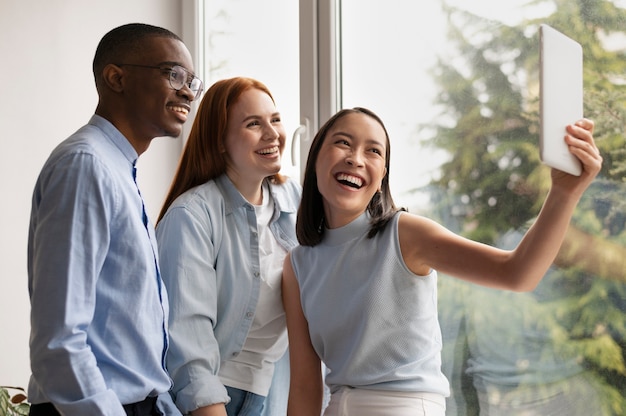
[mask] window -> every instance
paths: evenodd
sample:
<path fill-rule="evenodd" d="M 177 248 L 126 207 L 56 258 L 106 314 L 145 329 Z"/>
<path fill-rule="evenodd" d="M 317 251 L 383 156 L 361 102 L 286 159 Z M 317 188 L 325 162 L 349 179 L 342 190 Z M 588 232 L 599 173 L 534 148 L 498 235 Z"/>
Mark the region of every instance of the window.
<path fill-rule="evenodd" d="M 283 163 L 285 174 L 298 177 L 305 161 L 309 143 L 319 126 L 339 108 L 365 106 L 382 117 L 392 139 L 391 186 L 396 204 L 439 221 L 451 229 L 477 240 L 503 247 L 513 247 L 535 216 L 549 185 L 549 170 L 537 160 L 538 123 L 537 22 L 549 24 L 581 42 L 585 53 L 585 114 L 596 121 L 595 138 L 606 160 L 603 172 L 581 201 L 558 259 L 535 292 L 522 294 L 488 290 L 440 274 L 439 289 L 439 315 L 444 337 L 443 366 L 452 388 L 447 415 L 510 415 L 527 410 L 541 414 L 590 414 L 617 415 L 626 413 L 626 262 L 626 173 L 624 127 L 626 120 L 626 61 L 622 60 L 626 49 L 626 2 L 615 0 L 547 0 L 538 2 L 489 0 L 432 2 L 356 0 L 206 0 L 202 4 L 205 80 L 207 87 L 220 78 L 243 74 L 264 81 L 274 94 L 288 132 L 293 132 L 297 166 L 292 166 L 290 142 Z M 587 405 L 595 411 L 584 413 Z"/>
<path fill-rule="evenodd" d="M 585 55 L 585 115 L 597 122 L 595 137 L 605 157 L 605 169 L 580 203 L 558 259 L 535 291 L 521 294 L 490 290 L 439 275 L 439 313 L 444 338 L 443 367 L 453 390 L 447 404 L 447 415 L 588 414 L 618 415 L 626 411 L 626 341 L 626 263 L 622 260 L 626 254 L 625 175 L 624 140 L 625 111 L 624 64 L 626 4 L 608 1 L 542 1 L 530 6 L 525 1 L 505 2 L 492 1 L 398 2 L 337 0 L 339 80 L 337 88 L 341 107 L 365 106 L 373 110 L 385 121 L 392 143 L 390 183 L 396 203 L 444 223 L 448 228 L 477 240 L 507 248 L 514 247 L 535 216 L 549 185 L 549 170 L 538 161 L 538 54 L 537 21 L 549 24 L 582 42 Z"/>
<path fill-rule="evenodd" d="M 266 0 L 262 1 L 248 0 L 202 0 L 198 2 L 200 20 L 199 29 L 201 64 L 206 91 L 217 80 L 238 76 L 245 76 L 254 78 L 264 83 L 273 94 L 287 132 L 295 132 L 299 125 L 299 67 L 298 2 L 287 0 Z M 299 175 L 289 156 L 291 152 L 291 137 L 288 137 L 283 166 L 283 173 L 295 177 Z"/>

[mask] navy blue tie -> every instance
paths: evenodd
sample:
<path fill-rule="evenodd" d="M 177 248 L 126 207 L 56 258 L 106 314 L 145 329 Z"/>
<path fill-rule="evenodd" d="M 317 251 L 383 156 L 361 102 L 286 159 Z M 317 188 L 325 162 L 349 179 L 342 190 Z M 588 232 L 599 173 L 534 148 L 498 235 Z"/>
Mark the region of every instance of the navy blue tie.
<path fill-rule="evenodd" d="M 152 244 L 151 234 L 149 230 L 149 225 L 148 218 L 144 202 L 139 189 L 136 178 L 137 174 L 136 161 L 134 161 L 132 167 L 132 175 L 141 201 L 142 209 L 142 220 L 147 233 L 148 233 L 152 247 L 155 265 L 157 281 L 158 282 L 159 298 L 162 304 L 161 279 L 160 272 L 156 256 L 155 248 Z M 165 320 L 163 326 L 164 343 L 164 347 L 162 352 L 161 363 L 163 368 L 166 368 L 165 360 L 165 356 L 168 346 L 167 332 L 165 328 Z"/>
<path fill-rule="evenodd" d="M 141 195 L 141 193 L 137 184 L 137 173 L 136 162 L 134 162 L 132 168 L 132 173 L 133 179 L 137 187 L 137 190 L 139 194 L 141 200 L 142 208 L 142 219 L 143 223 L 147 230 L 148 222 L 148 218 L 143 199 Z"/>

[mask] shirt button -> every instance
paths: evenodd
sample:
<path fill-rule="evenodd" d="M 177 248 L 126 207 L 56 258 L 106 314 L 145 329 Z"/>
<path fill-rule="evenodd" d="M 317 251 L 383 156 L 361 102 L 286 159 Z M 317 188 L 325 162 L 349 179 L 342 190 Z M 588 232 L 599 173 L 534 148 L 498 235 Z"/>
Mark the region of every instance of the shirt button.
<path fill-rule="evenodd" d="M 254 272 L 254 277 L 259 278 L 260 274 L 258 271 L 256 272 Z"/>
<path fill-rule="evenodd" d="M 246 313 L 246 317 L 248 318 L 252 318 L 254 315 L 254 313 L 249 311 L 249 312 Z"/>

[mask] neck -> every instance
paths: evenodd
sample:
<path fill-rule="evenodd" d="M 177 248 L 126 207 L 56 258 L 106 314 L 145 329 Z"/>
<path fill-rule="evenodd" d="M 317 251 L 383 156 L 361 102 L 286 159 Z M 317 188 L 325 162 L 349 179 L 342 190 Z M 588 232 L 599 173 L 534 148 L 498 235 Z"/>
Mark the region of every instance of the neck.
<path fill-rule="evenodd" d="M 228 174 L 229 179 L 231 180 L 237 189 L 248 202 L 255 205 L 261 205 L 263 201 L 263 192 L 262 188 L 263 180 L 257 181 L 243 180 L 243 178 L 234 175 Z"/>
<path fill-rule="evenodd" d="M 116 118 L 114 114 L 105 110 L 103 106 L 99 105 L 96 109 L 95 114 L 102 117 L 107 120 L 117 128 L 124 136 L 139 155 L 145 152 L 148 148 L 153 138 L 147 138 L 143 139 L 136 137 L 131 125 L 125 123 L 122 119 Z"/>
<path fill-rule="evenodd" d="M 366 211 L 352 212 L 354 211 L 341 211 L 334 209 L 329 208 L 326 204 L 324 204 L 325 226 L 330 229 L 339 228 L 348 224 L 353 221 Z"/>

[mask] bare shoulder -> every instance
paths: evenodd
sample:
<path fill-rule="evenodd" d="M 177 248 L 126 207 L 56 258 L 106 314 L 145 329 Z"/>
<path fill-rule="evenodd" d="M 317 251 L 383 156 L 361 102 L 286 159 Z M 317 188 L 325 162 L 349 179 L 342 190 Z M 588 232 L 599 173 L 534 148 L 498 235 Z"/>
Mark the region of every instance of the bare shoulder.
<path fill-rule="evenodd" d="M 418 215 L 403 213 L 399 219 L 398 229 L 399 243 L 403 258 L 408 267 L 415 273 L 421 275 L 428 274 L 431 269 L 446 268 L 451 254 L 471 244 L 469 240 L 462 238 L 435 221 L 426 217 Z"/>
<path fill-rule="evenodd" d="M 428 248 L 432 243 L 435 232 L 439 227 L 437 223 L 423 216 L 402 212 L 398 220 L 398 235 L 401 253 L 404 261 L 408 268 L 414 273 L 418 275 L 428 275 L 431 267 L 426 260 Z"/>
<path fill-rule="evenodd" d="M 422 235 L 427 235 L 432 233 L 441 232 L 445 229 L 438 223 L 426 217 L 406 212 L 402 212 L 400 215 L 398 225 L 400 234 L 411 235 L 418 233 Z"/>

